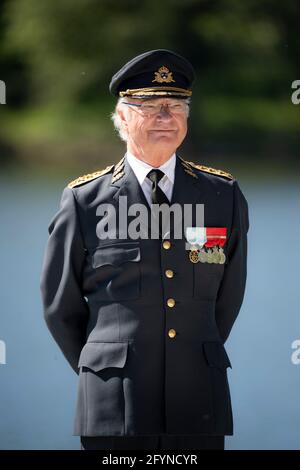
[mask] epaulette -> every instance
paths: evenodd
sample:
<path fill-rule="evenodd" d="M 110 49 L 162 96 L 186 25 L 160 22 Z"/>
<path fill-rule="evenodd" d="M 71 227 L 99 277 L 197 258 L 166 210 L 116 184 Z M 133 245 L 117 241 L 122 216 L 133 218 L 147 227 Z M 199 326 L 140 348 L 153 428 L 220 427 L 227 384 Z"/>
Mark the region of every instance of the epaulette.
<path fill-rule="evenodd" d="M 89 174 L 83 175 L 72 181 L 68 184 L 68 187 L 71 188 L 87 182 L 99 177 L 110 172 L 114 167 L 114 165 L 109 165 L 111 166 L 107 166 L 105 169 L 94 172 Z"/>
<path fill-rule="evenodd" d="M 235 178 L 229 173 L 222 170 L 213 168 L 198 164 L 196 164 L 193 162 L 186 162 L 186 163 L 199 170 L 202 171 L 219 176 L 227 178 L 231 180 Z"/>

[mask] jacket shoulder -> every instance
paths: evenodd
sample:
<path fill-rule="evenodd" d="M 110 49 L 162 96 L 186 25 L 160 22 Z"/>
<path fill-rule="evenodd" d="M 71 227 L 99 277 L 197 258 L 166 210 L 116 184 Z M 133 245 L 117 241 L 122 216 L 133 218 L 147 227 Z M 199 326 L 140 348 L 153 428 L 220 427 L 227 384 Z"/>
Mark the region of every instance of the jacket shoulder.
<path fill-rule="evenodd" d="M 106 169 L 95 171 L 95 172 L 83 175 L 68 183 L 67 187 L 69 188 L 73 188 L 93 180 L 103 175 L 110 173 L 113 169 L 115 165 L 110 165 L 105 168 Z"/>
<path fill-rule="evenodd" d="M 235 179 L 234 178 L 231 174 L 223 170 L 205 166 L 203 165 L 197 164 L 193 162 L 184 160 L 185 163 L 191 166 L 196 169 L 206 173 L 208 173 L 225 178 L 231 180 Z"/>

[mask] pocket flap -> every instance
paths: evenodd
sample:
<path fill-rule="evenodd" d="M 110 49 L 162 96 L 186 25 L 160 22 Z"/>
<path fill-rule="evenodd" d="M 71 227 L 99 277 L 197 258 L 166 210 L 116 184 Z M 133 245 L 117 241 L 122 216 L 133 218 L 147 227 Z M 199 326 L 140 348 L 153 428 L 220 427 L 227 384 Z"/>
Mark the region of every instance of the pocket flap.
<path fill-rule="evenodd" d="M 78 367 L 84 366 L 90 368 L 96 372 L 109 367 L 116 367 L 120 368 L 124 367 L 127 358 L 128 342 L 93 342 L 89 343 L 86 343 L 81 352 L 78 364 Z"/>
<path fill-rule="evenodd" d="M 228 367 L 232 368 L 230 361 L 224 346 L 221 342 L 215 341 L 208 342 L 204 342 L 203 345 L 204 353 L 209 366 L 212 367 L 218 367 L 224 369 Z"/>
<path fill-rule="evenodd" d="M 106 246 L 100 247 L 94 252 L 93 257 L 93 267 L 96 268 L 105 265 L 110 265 L 117 266 L 123 263 L 128 261 L 135 262 L 140 261 L 141 257 L 140 252 L 140 248 L 138 242 L 137 244 L 130 242 L 132 243 L 123 243 L 111 244 Z"/>

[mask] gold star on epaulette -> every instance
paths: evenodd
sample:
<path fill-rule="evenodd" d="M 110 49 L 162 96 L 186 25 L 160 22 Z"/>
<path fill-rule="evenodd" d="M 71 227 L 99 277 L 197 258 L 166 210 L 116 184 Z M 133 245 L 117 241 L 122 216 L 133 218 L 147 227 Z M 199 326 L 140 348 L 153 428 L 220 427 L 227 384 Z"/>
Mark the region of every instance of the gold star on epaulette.
<path fill-rule="evenodd" d="M 114 165 L 109 165 L 111 166 L 107 166 L 105 169 L 94 172 L 89 174 L 83 175 L 72 181 L 67 185 L 69 186 L 67 187 L 72 188 L 81 184 L 85 183 L 101 176 L 108 173 L 113 169 Z"/>
<path fill-rule="evenodd" d="M 227 178 L 231 180 L 235 178 L 229 173 L 222 170 L 209 167 L 202 165 L 196 164 L 193 162 L 185 162 L 191 165 L 192 167 L 196 168 L 201 171 L 202 171 L 219 176 Z"/>

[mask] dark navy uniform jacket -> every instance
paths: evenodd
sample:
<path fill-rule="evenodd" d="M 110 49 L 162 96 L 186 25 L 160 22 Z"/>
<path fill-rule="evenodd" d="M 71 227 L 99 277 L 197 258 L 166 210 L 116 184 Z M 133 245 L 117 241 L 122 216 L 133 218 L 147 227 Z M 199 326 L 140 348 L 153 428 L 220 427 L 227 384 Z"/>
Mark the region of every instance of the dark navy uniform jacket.
<path fill-rule="evenodd" d="M 113 436 L 163 434 L 202 434 L 213 435 L 233 433 L 232 410 L 226 370 L 231 366 L 224 345 L 242 304 L 246 278 L 248 215 L 247 203 L 236 181 L 227 174 L 186 162 L 177 156 L 173 192 L 171 203 L 188 204 L 204 204 L 204 227 L 227 227 L 227 241 L 224 249 L 226 264 L 192 263 L 189 258 L 185 239 L 175 239 L 171 230 L 167 239 L 100 240 L 95 232 L 98 221 L 97 207 L 104 203 L 112 203 L 117 209 L 120 195 L 127 196 L 128 205 L 138 202 L 148 205 L 135 175 L 125 158 L 103 171 L 82 177 L 64 189 L 59 210 L 49 225 L 49 236 L 41 277 L 41 288 L 45 319 L 52 334 L 69 363 L 79 375 L 78 397 L 74 434 L 88 436 Z M 172 277 L 165 274 L 172 271 Z"/>

